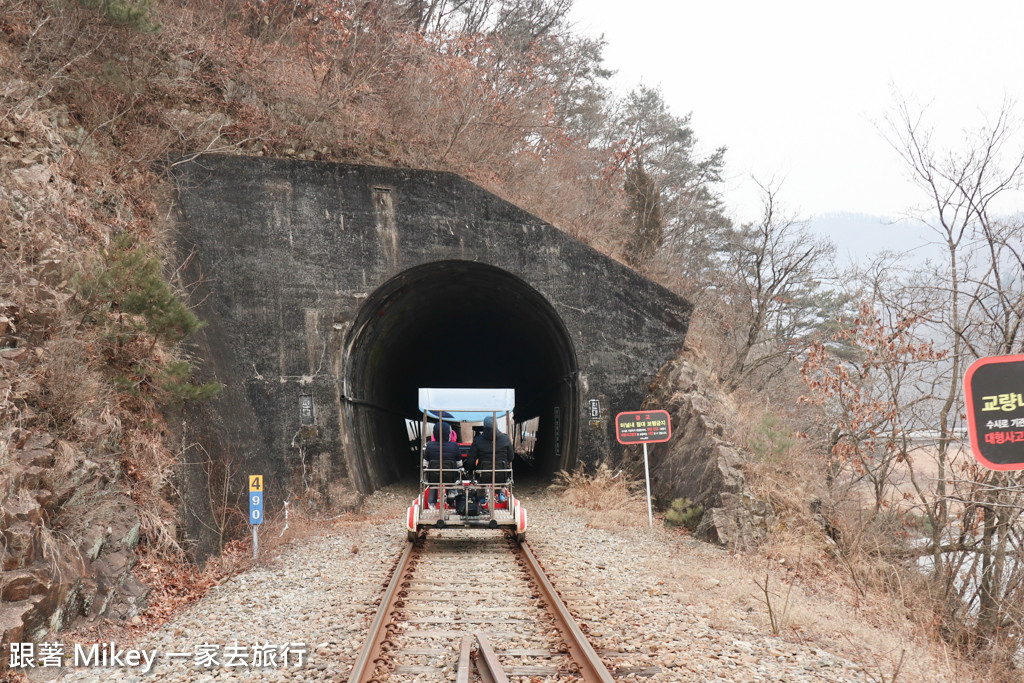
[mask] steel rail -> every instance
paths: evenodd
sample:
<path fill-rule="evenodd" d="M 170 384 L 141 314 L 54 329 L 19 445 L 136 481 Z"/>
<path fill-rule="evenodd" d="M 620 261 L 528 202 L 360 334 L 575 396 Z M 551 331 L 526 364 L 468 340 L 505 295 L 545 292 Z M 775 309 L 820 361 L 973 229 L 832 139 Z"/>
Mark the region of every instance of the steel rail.
<path fill-rule="evenodd" d="M 520 549 L 530 572 L 536 580 L 556 622 L 556 627 L 560 631 L 572 658 L 580 668 L 580 674 L 586 683 L 614 683 L 613 679 L 571 614 L 559 597 L 555 589 L 546 576 L 539 562 L 526 543 L 522 541 Z"/>
<path fill-rule="evenodd" d="M 460 653 L 457 670 L 456 683 L 469 683 L 471 672 L 471 651 L 473 635 L 465 635 L 461 642 L 460 649 Z"/>
<path fill-rule="evenodd" d="M 371 625 L 367 639 L 354 665 L 348 681 L 352 683 L 368 683 L 374 679 L 375 667 L 370 665 L 375 663 L 381 652 L 381 646 L 387 637 L 387 626 L 386 619 L 392 614 L 395 604 L 399 598 L 399 589 L 406 571 L 415 546 L 415 543 L 406 543 L 406 547 L 399 560 L 390 582 L 383 596 L 377 613 Z"/>
<path fill-rule="evenodd" d="M 484 683 L 509 683 L 508 679 L 494 651 L 491 647 L 488 638 L 482 633 L 477 633 L 476 637 L 478 644 L 477 669 Z"/>
<path fill-rule="evenodd" d="M 579 669 L 579 674 L 585 683 L 614 683 L 613 679 L 544 572 L 539 561 L 524 541 L 518 549 L 527 569 L 536 582 L 542 597 L 554 619 L 556 628 L 564 641 L 567 652 Z M 390 620 L 401 597 L 401 589 L 417 544 L 407 543 L 385 591 L 365 642 L 349 676 L 348 683 L 369 683 L 376 681 L 377 667 L 382 661 L 382 645 L 387 640 L 394 625 Z M 507 680 L 484 634 L 477 634 L 478 647 L 477 668 L 483 680 L 500 681 Z M 467 678 L 469 669 L 461 660 L 468 659 L 471 636 L 467 635 L 462 641 L 457 683 Z"/>

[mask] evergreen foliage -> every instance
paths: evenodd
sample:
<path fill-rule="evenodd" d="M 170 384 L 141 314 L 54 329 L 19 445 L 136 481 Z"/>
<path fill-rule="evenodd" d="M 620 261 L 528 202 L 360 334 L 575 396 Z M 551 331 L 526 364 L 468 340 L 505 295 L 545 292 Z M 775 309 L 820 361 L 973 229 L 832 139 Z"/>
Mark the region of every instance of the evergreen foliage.
<path fill-rule="evenodd" d="M 149 386 L 161 401 L 176 402 L 212 397 L 220 390 L 220 383 L 191 384 L 192 368 L 186 360 L 155 364 L 151 357 L 121 351 L 128 345 L 148 338 L 150 352 L 159 339 L 174 346 L 205 326 L 185 305 L 164 277 L 160 261 L 146 245 L 136 243 L 131 233 L 121 233 L 115 237 L 110 248 L 102 252 L 103 261 L 90 272 L 79 277 L 76 283 L 81 295 L 91 304 L 93 316 L 105 318 L 109 338 L 114 342 L 110 360 L 115 369 L 115 382 L 131 395 L 141 394 L 143 386 Z"/>
<path fill-rule="evenodd" d="M 159 26 L 153 19 L 151 13 L 153 0 L 79 0 L 82 6 L 96 11 L 109 21 L 136 30 L 144 32 L 154 32 L 159 30 Z"/>
<path fill-rule="evenodd" d="M 200 400 L 216 396 L 222 385 L 213 381 L 200 385 L 190 382 L 192 375 L 192 365 L 186 361 L 175 361 L 169 363 L 157 373 L 156 384 L 166 400 L 173 403 L 180 403 L 186 401 Z"/>
<path fill-rule="evenodd" d="M 665 525 L 672 527 L 682 527 L 692 531 L 696 528 L 703 516 L 704 510 L 704 505 L 695 505 L 687 498 L 676 498 L 672 503 L 670 508 L 665 515 Z"/>
<path fill-rule="evenodd" d="M 664 230 L 660 194 L 651 177 L 645 170 L 642 159 L 638 157 L 626 172 L 624 190 L 627 200 L 626 219 L 633 229 L 627 256 L 633 267 L 642 267 L 662 244 Z"/>
<path fill-rule="evenodd" d="M 749 444 L 755 458 L 762 461 L 781 461 L 789 450 L 796 445 L 796 440 L 783 421 L 776 416 L 768 413 L 762 419 L 756 431 Z"/>
<path fill-rule="evenodd" d="M 147 332 L 174 345 L 203 327 L 203 323 L 184 305 L 163 275 L 160 261 L 145 245 L 137 244 L 130 233 L 122 233 L 114 238 L 111 248 L 102 252 L 104 263 L 92 273 L 81 279 L 79 286 L 83 296 L 118 314 L 117 326 L 121 336 L 137 332 Z"/>
<path fill-rule="evenodd" d="M 713 278 L 707 272 L 717 269 L 716 255 L 726 249 L 727 237 L 732 227 L 714 187 L 721 181 L 725 150 L 721 148 L 702 158 L 696 151 L 697 138 L 690 124 L 690 116 L 676 116 L 670 110 L 660 90 L 641 86 L 616 103 L 606 133 L 624 161 L 625 193 L 628 204 L 627 215 L 634 229 L 633 246 L 641 247 L 641 253 L 628 254 L 632 266 L 648 263 L 658 251 L 671 256 L 673 270 L 683 279 L 693 282 L 698 289 Z M 648 233 L 646 239 L 637 240 L 636 204 L 642 195 L 648 211 L 656 211 L 659 225 L 655 235 L 650 234 L 655 217 L 639 231 Z M 656 196 L 657 204 L 650 202 Z"/>

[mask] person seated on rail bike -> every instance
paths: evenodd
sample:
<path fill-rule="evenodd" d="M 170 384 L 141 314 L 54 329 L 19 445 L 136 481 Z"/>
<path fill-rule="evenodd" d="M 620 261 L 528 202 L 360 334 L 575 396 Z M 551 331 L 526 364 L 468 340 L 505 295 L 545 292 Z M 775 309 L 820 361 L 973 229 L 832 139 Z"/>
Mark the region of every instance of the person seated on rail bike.
<path fill-rule="evenodd" d="M 482 432 L 475 436 L 466 459 L 467 469 L 478 475 L 478 481 L 482 483 L 489 483 L 492 479 L 491 470 L 507 470 L 511 465 L 514 455 L 513 446 L 509 436 L 495 429 L 493 416 L 487 416 L 484 420 Z M 504 483 L 507 475 L 500 471 L 496 478 L 497 483 Z"/>
<path fill-rule="evenodd" d="M 460 470 L 463 462 L 458 443 L 450 440 L 452 431 L 450 426 L 444 422 L 434 423 L 433 430 L 433 439 L 425 444 L 423 454 L 427 471 L 441 469 L 442 463 L 445 470 L 452 469 L 452 474 L 444 473 L 446 486 L 462 479 Z M 438 487 L 430 486 L 429 505 L 437 504 Z M 441 474 L 428 472 L 429 480 L 439 483 Z"/>
<path fill-rule="evenodd" d="M 450 437 L 446 440 L 453 442 L 458 442 L 457 431 L 453 428 L 450 427 L 449 429 Z M 432 433 L 429 441 L 437 441 L 437 436 Z M 446 421 L 444 425 L 449 426 Z"/>

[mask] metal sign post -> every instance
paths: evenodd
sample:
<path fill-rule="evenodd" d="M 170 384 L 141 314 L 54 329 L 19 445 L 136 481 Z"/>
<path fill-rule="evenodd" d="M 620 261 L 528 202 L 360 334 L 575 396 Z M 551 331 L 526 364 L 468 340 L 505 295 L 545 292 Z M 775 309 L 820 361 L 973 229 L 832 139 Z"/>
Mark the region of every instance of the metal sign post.
<path fill-rule="evenodd" d="M 263 490 L 262 475 L 249 475 L 249 522 L 252 528 L 253 540 L 253 558 L 256 559 L 258 555 L 258 530 L 259 526 L 263 521 Z"/>
<path fill-rule="evenodd" d="M 649 528 L 653 528 L 653 519 L 651 501 L 650 484 L 648 460 L 648 456 L 647 443 L 644 441 L 643 446 L 645 474 L 647 505 L 649 520 Z"/>
<path fill-rule="evenodd" d="M 663 410 L 628 412 L 619 413 L 616 417 L 616 436 L 619 443 L 626 445 L 642 443 L 643 447 L 646 490 L 649 521 L 649 528 L 653 528 L 653 517 L 651 500 L 648 453 L 647 444 L 666 442 L 671 439 L 671 425 L 669 413 Z"/>

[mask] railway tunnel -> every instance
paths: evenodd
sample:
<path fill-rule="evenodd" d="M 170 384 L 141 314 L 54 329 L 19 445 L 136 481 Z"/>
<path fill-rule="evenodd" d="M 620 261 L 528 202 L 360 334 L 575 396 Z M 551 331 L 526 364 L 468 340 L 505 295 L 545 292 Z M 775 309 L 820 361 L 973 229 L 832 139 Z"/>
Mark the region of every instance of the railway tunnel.
<path fill-rule="evenodd" d="M 405 420 L 420 420 L 416 399 L 418 387 L 513 387 L 516 391 L 516 423 L 539 417 L 539 427 L 531 455 L 533 470 L 545 474 L 575 466 L 575 421 L 577 357 L 567 329 L 555 309 L 525 281 L 497 267 L 468 261 L 440 261 L 409 269 L 380 286 L 361 308 L 346 344 L 345 393 L 358 416 L 358 450 L 369 479 L 385 481 L 416 474 L 416 459 L 410 456 Z"/>
<path fill-rule="evenodd" d="M 618 412 L 639 409 L 658 370 L 682 351 L 692 304 L 524 210 L 452 173 L 258 157 L 206 155 L 171 166 L 174 189 L 168 208 L 183 288 L 206 327 L 192 339 L 199 381 L 216 380 L 224 386 L 217 399 L 185 407 L 179 424 L 185 459 L 200 463 L 187 478 L 185 508 L 209 506 L 209 471 L 264 473 L 267 510 L 311 489 L 334 501 L 346 490 L 366 494 L 405 476 L 415 465 L 404 420 L 417 418 L 418 387 L 515 387 L 517 420 L 539 417 L 534 453 L 537 470 L 544 472 L 621 457 L 612 422 Z M 203 536 L 203 520 L 194 520 L 188 533 Z"/>

